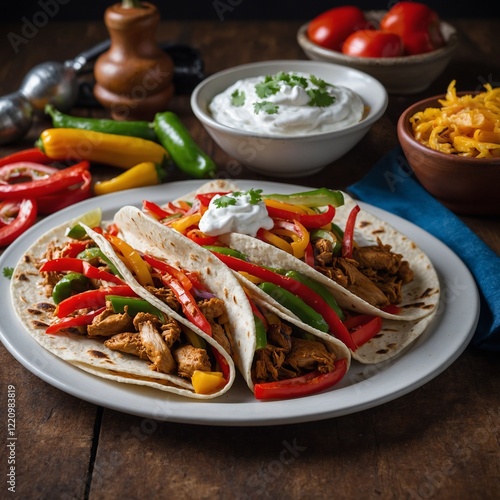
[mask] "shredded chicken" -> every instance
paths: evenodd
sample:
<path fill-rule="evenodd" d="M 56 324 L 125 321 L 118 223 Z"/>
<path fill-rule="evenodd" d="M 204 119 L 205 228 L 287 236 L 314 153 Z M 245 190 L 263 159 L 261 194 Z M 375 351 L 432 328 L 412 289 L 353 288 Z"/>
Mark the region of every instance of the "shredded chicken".
<path fill-rule="evenodd" d="M 104 345 L 112 350 L 118 351 L 133 355 L 145 360 L 149 359 L 144 346 L 141 341 L 139 333 L 135 332 L 125 332 L 123 333 L 117 334 L 105 341 Z"/>
<path fill-rule="evenodd" d="M 133 330 L 132 318 L 127 313 L 115 313 L 110 302 L 108 302 L 104 311 L 93 319 L 92 323 L 87 328 L 87 335 L 90 337 L 110 337 L 116 334 Z"/>
<path fill-rule="evenodd" d="M 207 353 L 205 349 L 197 348 L 189 344 L 186 344 L 173 351 L 173 355 L 174 359 L 177 364 L 177 369 L 179 376 L 190 378 L 195 370 L 207 371 L 211 371 L 211 364 Z"/>

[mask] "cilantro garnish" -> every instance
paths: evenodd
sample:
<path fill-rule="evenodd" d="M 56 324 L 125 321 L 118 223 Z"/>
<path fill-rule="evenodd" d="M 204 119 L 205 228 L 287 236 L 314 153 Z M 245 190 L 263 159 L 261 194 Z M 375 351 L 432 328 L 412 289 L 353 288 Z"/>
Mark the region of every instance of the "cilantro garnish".
<path fill-rule="evenodd" d="M 249 195 L 249 204 L 256 205 L 262 201 L 261 195 L 262 191 L 261 189 L 251 189 L 245 192 L 236 191 L 227 195 L 223 195 L 213 200 L 213 204 L 218 208 L 225 208 L 229 206 L 235 205 L 238 197 L 245 195 Z"/>
<path fill-rule="evenodd" d="M 255 86 L 257 96 L 261 98 L 265 98 L 275 94 L 279 91 L 279 82 L 274 77 L 266 76 L 263 82 L 257 83 Z"/>
<path fill-rule="evenodd" d="M 233 106 L 240 107 L 244 105 L 245 101 L 245 91 L 235 90 L 231 95 L 231 103 Z"/>
<path fill-rule="evenodd" d="M 326 82 L 324 80 L 313 75 L 310 75 L 310 79 L 311 83 L 312 83 L 318 87 L 318 88 L 323 89 L 328 86 L 333 87 L 333 85 Z"/>
<path fill-rule="evenodd" d="M 254 102 L 254 111 L 257 115 L 260 111 L 263 111 L 268 114 L 274 114 L 278 113 L 279 106 L 268 101 L 262 101 L 258 102 Z"/>
<path fill-rule="evenodd" d="M 329 106 L 334 102 L 335 98 L 326 92 L 322 90 L 318 89 L 308 89 L 307 93 L 310 99 L 308 103 L 311 106 L 321 107 L 325 107 Z"/>
<path fill-rule="evenodd" d="M 14 269 L 13 267 L 4 267 L 2 271 L 3 272 L 3 276 L 9 279 L 11 279 L 13 275 Z"/>

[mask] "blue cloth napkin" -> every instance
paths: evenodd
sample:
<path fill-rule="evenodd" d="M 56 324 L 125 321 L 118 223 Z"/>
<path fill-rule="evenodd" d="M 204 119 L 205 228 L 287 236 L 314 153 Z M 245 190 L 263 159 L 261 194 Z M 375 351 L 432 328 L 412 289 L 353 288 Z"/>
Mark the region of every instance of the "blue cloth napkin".
<path fill-rule="evenodd" d="M 347 191 L 355 197 L 361 200 L 400 216 L 416 224 L 442 241 L 460 257 L 475 278 L 481 297 L 481 307 L 479 321 L 471 343 L 473 347 L 486 351 L 500 352 L 500 257 L 461 221 L 455 214 L 445 207 L 426 191 L 415 177 L 401 149 L 397 147 L 378 162 L 363 179 L 348 187 Z"/>

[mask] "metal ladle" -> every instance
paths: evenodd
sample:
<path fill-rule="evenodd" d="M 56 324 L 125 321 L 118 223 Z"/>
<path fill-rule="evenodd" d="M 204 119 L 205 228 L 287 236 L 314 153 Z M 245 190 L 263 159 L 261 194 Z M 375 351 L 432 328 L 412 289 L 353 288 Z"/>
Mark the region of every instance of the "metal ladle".
<path fill-rule="evenodd" d="M 28 131 L 32 124 L 34 112 L 43 112 L 47 103 L 53 104 L 57 109 L 64 111 L 70 109 L 76 101 L 78 96 L 78 85 L 77 76 L 83 69 L 89 60 L 93 59 L 110 47 L 110 40 L 108 39 L 83 52 L 73 59 L 63 63 L 51 61 L 39 64 L 30 70 L 23 80 L 18 91 L 0 98 L 0 144 L 7 144 L 23 136 Z"/>

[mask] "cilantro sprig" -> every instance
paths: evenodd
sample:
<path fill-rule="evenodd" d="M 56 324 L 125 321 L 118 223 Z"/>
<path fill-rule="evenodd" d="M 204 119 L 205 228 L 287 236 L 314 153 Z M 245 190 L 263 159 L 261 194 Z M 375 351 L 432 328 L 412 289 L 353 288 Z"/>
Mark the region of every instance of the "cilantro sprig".
<path fill-rule="evenodd" d="M 219 197 L 214 199 L 213 202 L 216 208 L 225 208 L 236 205 L 238 198 L 244 195 L 248 195 L 250 204 L 256 205 L 262 201 L 261 192 L 262 194 L 262 189 L 251 189 L 244 192 L 236 191 Z"/>
<path fill-rule="evenodd" d="M 279 109 L 279 106 L 268 101 L 261 101 L 259 102 L 255 102 L 253 106 L 254 106 L 254 112 L 257 114 L 263 111 L 269 115 L 273 114 L 277 114 Z"/>
<path fill-rule="evenodd" d="M 244 105 L 246 97 L 245 92 L 237 89 L 231 95 L 231 104 L 236 107 L 240 107 Z"/>

